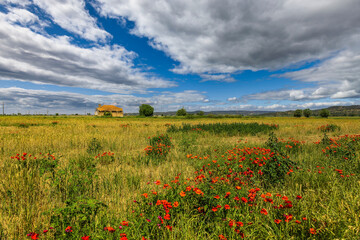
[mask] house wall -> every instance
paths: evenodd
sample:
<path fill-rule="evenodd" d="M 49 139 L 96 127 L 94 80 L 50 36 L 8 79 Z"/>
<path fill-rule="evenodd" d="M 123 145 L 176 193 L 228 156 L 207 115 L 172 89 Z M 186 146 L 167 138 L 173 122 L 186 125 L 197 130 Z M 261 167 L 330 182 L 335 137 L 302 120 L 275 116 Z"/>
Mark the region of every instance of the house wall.
<path fill-rule="evenodd" d="M 123 112 L 112 112 L 112 116 L 115 117 L 123 117 Z"/>
<path fill-rule="evenodd" d="M 111 112 L 113 117 L 123 117 L 123 112 Z M 95 115 L 100 116 L 104 116 L 104 113 L 106 112 L 102 111 L 97 111 L 96 110 Z"/>

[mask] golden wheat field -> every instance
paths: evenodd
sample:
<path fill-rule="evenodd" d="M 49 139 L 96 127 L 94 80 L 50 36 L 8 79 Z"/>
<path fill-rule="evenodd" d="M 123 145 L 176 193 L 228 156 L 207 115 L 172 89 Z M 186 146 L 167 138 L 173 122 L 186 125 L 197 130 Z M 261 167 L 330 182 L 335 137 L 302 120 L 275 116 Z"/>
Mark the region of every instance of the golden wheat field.
<path fill-rule="evenodd" d="M 195 119 L 155 117 L 151 118 L 97 118 L 90 116 L 2 116 L 0 123 L 0 239 L 242 239 L 360 239 L 360 118 L 269 118 L 253 117 L 212 119 L 208 118 Z M 211 124 L 215 123 L 258 123 L 279 128 L 253 134 L 229 133 L 216 133 L 199 129 L 168 131 L 184 124 Z M 277 140 L 269 144 L 269 132 L 274 132 Z M 165 135 L 172 144 L 159 145 Z M 281 164 L 271 165 L 271 161 L 280 161 L 286 169 L 277 169 Z M 151 138 L 157 139 L 158 143 L 151 148 Z M 326 125 L 337 126 L 327 131 Z"/>

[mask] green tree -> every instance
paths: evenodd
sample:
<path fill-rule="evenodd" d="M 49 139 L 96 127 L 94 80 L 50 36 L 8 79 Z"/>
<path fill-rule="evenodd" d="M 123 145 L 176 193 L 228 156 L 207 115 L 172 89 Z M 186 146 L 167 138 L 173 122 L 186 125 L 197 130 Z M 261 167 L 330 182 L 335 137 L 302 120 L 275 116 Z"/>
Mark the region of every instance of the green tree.
<path fill-rule="evenodd" d="M 108 111 L 105 111 L 104 113 L 104 117 L 112 117 L 112 113 Z"/>
<path fill-rule="evenodd" d="M 310 117 L 312 113 L 310 109 L 306 109 L 304 110 L 303 111 L 303 115 L 308 118 Z"/>
<path fill-rule="evenodd" d="M 155 109 L 151 106 L 147 104 L 141 104 L 143 105 L 139 106 L 139 112 L 140 116 L 146 116 L 144 117 L 153 116 L 154 110 Z"/>
<path fill-rule="evenodd" d="M 204 116 L 204 111 L 199 111 L 197 114 L 197 115 L 202 116 Z"/>
<path fill-rule="evenodd" d="M 179 109 L 176 113 L 176 116 L 186 116 L 187 115 L 187 111 L 183 108 Z"/>
<path fill-rule="evenodd" d="M 328 118 L 330 114 L 329 110 L 325 109 L 323 109 L 321 110 L 319 115 L 324 118 Z"/>
<path fill-rule="evenodd" d="M 298 117 L 298 118 L 302 116 L 302 110 L 301 109 L 297 109 L 294 113 L 294 117 Z"/>

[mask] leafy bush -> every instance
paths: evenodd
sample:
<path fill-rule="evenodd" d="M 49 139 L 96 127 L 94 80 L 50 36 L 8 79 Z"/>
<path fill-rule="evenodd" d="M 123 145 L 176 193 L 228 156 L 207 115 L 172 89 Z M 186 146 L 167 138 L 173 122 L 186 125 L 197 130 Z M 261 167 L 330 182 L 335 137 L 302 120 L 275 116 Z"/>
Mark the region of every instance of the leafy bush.
<path fill-rule="evenodd" d="M 94 199 L 78 199 L 71 201 L 66 201 L 66 206 L 61 208 L 56 208 L 49 212 L 47 212 L 51 214 L 50 225 L 55 228 L 54 237 L 63 239 L 67 239 L 71 238 L 69 235 L 71 231 L 65 231 L 65 229 L 71 230 L 69 229 L 73 228 L 68 226 L 75 226 L 79 233 L 85 235 L 92 230 L 92 231 L 96 229 L 97 215 L 108 206 L 103 203 Z"/>
<path fill-rule="evenodd" d="M 149 136 L 149 146 L 148 146 L 144 149 L 146 153 L 147 156 L 152 157 L 161 158 L 165 158 L 170 151 L 172 146 L 171 139 L 168 135 L 158 135 L 160 136 L 155 136 L 151 138 Z"/>
<path fill-rule="evenodd" d="M 207 131 L 216 134 L 226 133 L 229 136 L 240 135 L 238 134 L 245 135 L 255 135 L 261 132 L 269 132 L 278 129 L 278 125 L 272 124 L 246 123 L 215 123 L 213 124 L 195 124 L 197 125 L 184 124 L 180 127 L 173 125 L 170 126 L 167 131 L 170 132 L 183 132 L 194 131 L 194 129 L 203 131 Z"/>
<path fill-rule="evenodd" d="M 153 116 L 154 110 L 155 109 L 151 106 L 147 104 L 141 104 L 143 105 L 139 106 L 139 115 L 141 116 L 150 117 L 148 116 Z"/>
<path fill-rule="evenodd" d="M 283 182 L 285 177 L 289 171 L 295 165 L 283 151 L 281 142 L 277 138 L 273 132 L 271 132 L 265 146 L 270 148 L 273 153 L 269 156 L 271 157 L 268 162 L 264 166 L 263 170 L 264 176 L 264 183 L 269 186 L 273 184 Z"/>
<path fill-rule="evenodd" d="M 330 114 L 329 110 L 325 109 L 322 109 L 319 114 L 322 118 L 327 118 L 331 115 Z"/>
<path fill-rule="evenodd" d="M 318 126 L 318 130 L 320 130 L 322 132 L 329 132 L 340 131 L 341 128 L 337 125 L 333 124 L 326 124 L 328 125 L 323 125 L 319 127 Z"/>
<path fill-rule="evenodd" d="M 302 110 L 301 109 L 297 109 L 294 113 L 294 117 L 298 117 L 299 119 L 302 115 Z"/>
<path fill-rule="evenodd" d="M 77 159 L 71 159 L 69 165 L 60 169 L 56 173 L 55 178 L 52 184 L 56 191 L 60 196 L 63 201 L 68 200 L 72 200 L 76 199 L 80 197 L 92 197 L 95 190 L 94 187 L 94 181 L 97 177 L 96 172 L 96 163 L 94 159 L 84 156 Z"/>
<path fill-rule="evenodd" d="M 95 154 L 99 153 L 99 152 L 102 148 L 102 146 L 100 142 L 100 141 L 95 138 L 93 138 L 89 143 L 87 148 L 87 152 L 90 154 Z"/>
<path fill-rule="evenodd" d="M 105 111 L 103 116 L 106 117 L 112 117 L 112 113 L 109 111 Z"/>
<path fill-rule="evenodd" d="M 186 109 L 182 108 L 178 110 L 177 109 L 176 116 L 186 116 L 187 114 L 187 113 Z"/>
<path fill-rule="evenodd" d="M 312 113 L 310 109 L 306 109 L 304 110 L 303 111 L 303 115 L 308 118 L 310 117 Z"/>
<path fill-rule="evenodd" d="M 16 163 L 25 168 L 34 170 L 39 171 L 40 175 L 41 176 L 48 172 L 53 176 L 54 176 L 55 169 L 58 165 L 59 162 L 54 155 L 50 152 L 46 154 L 35 155 L 37 156 L 30 154 L 27 153 L 17 154 L 16 155 L 11 157 L 11 159 L 17 159 Z"/>

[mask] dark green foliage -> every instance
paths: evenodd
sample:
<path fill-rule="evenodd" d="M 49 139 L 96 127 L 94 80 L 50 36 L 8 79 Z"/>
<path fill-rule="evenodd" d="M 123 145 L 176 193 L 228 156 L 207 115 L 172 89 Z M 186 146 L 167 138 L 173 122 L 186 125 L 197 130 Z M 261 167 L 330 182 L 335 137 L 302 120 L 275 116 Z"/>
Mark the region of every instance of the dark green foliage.
<path fill-rule="evenodd" d="M 295 165 L 283 151 L 281 142 L 279 142 L 275 134 L 271 132 L 265 146 L 270 148 L 273 153 L 271 155 L 271 159 L 263 166 L 262 170 L 264 174 L 262 176 L 264 185 L 271 186 L 272 184 L 281 183 L 284 181 L 285 177 L 291 168 Z"/>
<path fill-rule="evenodd" d="M 326 109 L 322 109 L 319 114 L 322 118 L 328 118 L 330 114 L 329 110 Z"/>
<path fill-rule="evenodd" d="M 155 109 L 151 106 L 147 104 L 142 104 L 139 108 L 139 115 L 141 116 L 150 117 L 148 116 L 153 116 L 154 110 Z"/>
<path fill-rule="evenodd" d="M 326 125 L 320 126 L 318 129 L 323 132 L 333 132 L 338 130 L 339 132 L 341 128 L 337 125 L 333 124 L 328 124 Z"/>
<path fill-rule="evenodd" d="M 304 110 L 303 111 L 303 115 L 308 118 L 312 115 L 312 113 L 310 109 L 306 109 Z"/>
<path fill-rule="evenodd" d="M 95 190 L 94 187 L 94 179 L 97 178 L 96 171 L 96 166 L 95 162 L 93 158 L 81 157 L 75 160 L 70 160 L 70 164 L 64 168 L 57 171 L 56 176 L 52 184 L 60 195 L 63 201 L 68 200 L 76 199 L 79 197 L 91 197 Z"/>
<path fill-rule="evenodd" d="M 145 150 L 147 156 L 154 158 L 166 158 L 167 154 L 169 153 L 172 146 L 171 139 L 168 135 L 158 135 L 160 136 L 155 136 L 149 139 L 149 145 Z"/>
<path fill-rule="evenodd" d="M 105 111 L 104 113 L 104 117 L 112 117 L 112 113 L 108 111 Z"/>
<path fill-rule="evenodd" d="M 294 113 L 294 117 L 298 117 L 299 119 L 302 115 L 302 110 L 301 109 L 297 109 Z"/>
<path fill-rule="evenodd" d="M 199 111 L 197 114 L 197 115 L 202 116 L 204 116 L 204 111 Z"/>
<path fill-rule="evenodd" d="M 215 134 L 219 134 L 224 133 L 229 136 L 240 135 L 255 135 L 261 132 L 269 132 L 278 129 L 278 125 L 274 125 L 254 123 L 215 123 L 213 124 L 198 124 L 196 125 L 184 124 L 180 127 L 172 125 L 168 128 L 167 132 L 181 132 L 196 131 L 200 132 L 203 131 L 207 131 Z"/>
<path fill-rule="evenodd" d="M 94 199 L 78 199 L 73 201 L 69 200 L 65 202 L 66 206 L 62 208 L 56 208 L 50 212 L 51 216 L 50 222 L 51 226 L 56 229 L 54 236 L 58 239 L 68 239 L 72 237 L 71 232 L 66 232 L 65 229 L 69 226 L 76 228 L 76 232 L 81 235 L 85 235 L 92 231 L 96 230 L 96 216 L 107 207 L 104 203 Z"/>
<path fill-rule="evenodd" d="M 95 138 L 93 138 L 89 143 L 87 148 L 87 152 L 90 154 L 95 154 L 99 153 L 99 152 L 102 148 L 102 146 L 100 142 Z"/>
<path fill-rule="evenodd" d="M 176 116 L 186 116 L 187 115 L 187 111 L 183 108 L 182 108 L 178 110 L 177 109 Z"/>

